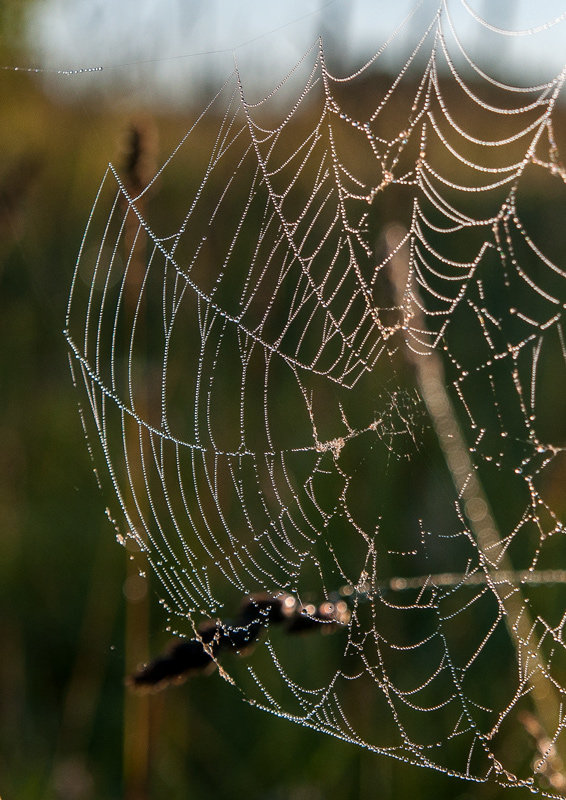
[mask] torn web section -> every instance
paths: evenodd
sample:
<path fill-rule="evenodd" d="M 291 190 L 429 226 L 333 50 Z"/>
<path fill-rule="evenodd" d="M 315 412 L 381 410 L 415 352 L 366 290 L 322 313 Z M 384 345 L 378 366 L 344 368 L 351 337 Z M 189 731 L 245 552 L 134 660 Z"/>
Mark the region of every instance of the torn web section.
<path fill-rule="evenodd" d="M 546 485 L 545 470 L 556 473 L 551 463 L 562 455 L 563 432 L 545 422 L 560 417 L 554 394 L 541 391 L 542 386 L 562 386 L 564 379 L 562 348 L 565 279 L 562 238 L 557 229 L 552 236 L 540 236 L 545 227 L 542 216 L 552 219 L 554 203 L 564 201 L 564 177 L 557 144 L 563 141 L 563 111 L 560 102 L 562 75 L 546 85 L 520 94 L 524 107 L 493 88 L 488 99 L 482 99 L 481 83 L 470 98 L 477 108 L 473 123 L 485 129 L 488 123 L 481 117 L 502 118 L 503 122 L 491 126 L 501 137 L 480 140 L 478 132 L 470 124 L 465 131 L 471 142 L 457 153 L 485 171 L 486 163 L 473 154 L 500 152 L 509 162 L 500 168 L 509 175 L 500 186 L 480 188 L 487 200 L 497 200 L 492 217 L 469 219 L 484 236 L 483 251 L 477 249 L 472 272 L 441 336 L 447 374 L 454 393 L 473 462 L 487 490 L 504 491 L 510 499 L 507 504 L 494 503 L 496 524 L 500 532 L 484 554 L 495 567 L 502 569 L 507 555 L 517 569 L 543 568 L 559 555 L 562 508 L 555 494 L 552 502 L 544 501 L 537 488 Z M 461 212 L 458 196 L 465 197 L 466 185 L 458 181 L 443 194 Z M 462 127 L 445 102 L 445 119 L 463 142 Z M 450 266 L 449 236 L 434 248 L 436 253 L 447 253 L 445 265 Z M 426 296 L 420 286 L 415 295 Z M 493 171 L 496 155 L 490 156 Z M 541 205 L 540 196 L 550 199 Z"/>
<path fill-rule="evenodd" d="M 562 450 L 561 431 L 545 429 L 552 444 L 542 443 L 535 396 L 545 405 L 539 386 L 554 379 L 562 385 L 564 372 L 561 344 L 565 270 L 559 248 L 535 243 L 529 232 L 532 209 L 528 208 L 544 184 L 550 196 L 563 196 L 564 182 L 556 148 L 563 112 L 557 104 L 562 77 L 523 95 L 520 106 L 502 92 L 481 96 L 482 85 L 467 93 L 477 112 L 468 116 L 465 127 L 458 122 L 440 82 L 434 88 L 443 112 L 441 125 L 428 114 L 438 140 L 423 162 L 418 210 L 419 222 L 411 242 L 412 287 L 405 292 L 410 347 L 426 356 L 432 341 L 440 350 L 470 454 L 469 482 L 481 481 L 487 496 L 465 501 L 465 475 L 461 473 L 463 530 L 469 525 L 470 541 L 476 541 L 486 578 L 484 589 L 472 590 L 469 578 L 470 605 L 446 594 L 441 604 L 441 618 L 454 666 L 461 675 L 461 689 L 475 709 L 472 718 L 488 731 L 497 758 L 507 735 L 520 737 L 521 723 L 539 692 L 551 695 L 564 667 L 564 646 L 555 633 L 562 621 L 564 593 L 557 585 L 552 601 L 521 576 L 552 563 L 562 568 L 562 503 L 555 493 L 552 503 L 540 496 L 538 487 L 550 484 L 544 474 Z M 490 127 L 502 137 L 481 140 L 474 126 L 486 130 L 486 117 L 508 120 Z M 485 684 L 485 676 L 492 661 L 497 660 L 506 679 Z M 561 732 L 558 706 L 546 718 L 550 734 Z M 503 176 L 493 184 L 479 177 L 470 184 L 471 170 Z M 484 624 L 481 642 L 469 632 L 477 628 L 468 621 L 473 616 Z M 458 268 L 469 269 L 456 294 L 441 286 L 458 285 Z M 482 217 L 472 207 L 483 191 Z M 526 662 L 534 665 L 530 677 L 520 666 Z M 549 394 L 548 413 L 559 413 Z M 443 323 L 435 340 L 435 317 Z M 530 630 L 520 630 L 523 619 L 529 619 Z M 458 639 L 463 627 L 467 632 L 466 643 Z M 443 303 L 451 307 L 444 319 Z M 466 264 L 459 252 L 471 256 Z M 486 535 L 477 537 L 479 527 Z"/>
<path fill-rule="evenodd" d="M 536 671 L 550 694 L 554 685 L 561 684 L 565 658 L 561 630 L 565 597 L 562 584 L 547 590 L 528 581 L 534 570 L 564 569 L 564 505 L 556 481 L 564 483 L 564 432 L 560 423 L 565 370 L 563 345 L 565 279 L 561 228 L 551 236 L 539 238 L 545 223 L 532 224 L 537 215 L 529 207 L 543 185 L 545 196 L 564 202 L 564 183 L 548 155 L 548 139 L 541 138 L 540 149 L 546 148 L 546 156 L 527 164 L 510 197 L 510 203 L 495 226 L 496 254 L 478 268 L 475 284 L 462 308 L 459 336 L 456 316 L 445 336 L 460 411 L 475 466 L 493 510 L 496 533 L 483 549 L 493 576 L 502 573 L 501 587 L 496 593 L 510 598 L 511 607 L 503 605 L 506 627 L 520 625 L 521 614 L 532 621 L 531 634 L 519 636 L 518 664 L 540 658 Z M 515 690 L 496 732 L 511 730 L 530 704 L 524 700 L 525 675 L 520 668 L 509 670 L 509 687 L 515 685 Z M 475 326 L 478 331 L 475 350 L 464 343 L 464 333 Z M 510 577 L 502 577 L 511 567 L 524 576 L 515 583 Z M 548 729 L 559 732 L 560 717 L 555 711 Z M 558 135 L 562 110 L 557 107 L 552 123 Z M 552 217 L 553 201 L 542 212 Z M 474 514 L 485 516 L 485 509 L 478 507 Z M 484 651 L 497 642 L 495 635 Z M 471 679 L 476 668 L 472 666 L 468 674 Z"/>
<path fill-rule="evenodd" d="M 489 539 L 477 540 L 474 523 L 487 516 L 486 501 L 476 498 L 470 503 L 459 497 L 460 532 L 474 552 L 457 590 L 441 591 L 438 611 L 459 690 L 467 697 L 467 725 L 489 729 L 495 743 L 501 730 L 514 725 L 528 706 L 529 682 L 518 665 L 533 658 L 533 648 L 545 656 L 535 669 L 544 675 L 548 691 L 562 668 L 562 645 L 553 644 L 563 605 L 558 601 L 549 617 L 536 619 L 536 635 L 514 644 L 509 633 L 524 618 L 537 590 L 525 589 L 526 601 L 516 587 L 509 567 L 534 570 L 544 549 L 550 561 L 561 546 L 560 500 L 551 509 L 533 488 L 533 476 L 521 477 L 530 454 L 536 453 L 544 470 L 562 451 L 553 431 L 554 446 L 541 445 L 532 423 L 536 420 L 526 398 L 542 381 L 563 374 L 561 317 L 564 291 L 560 251 L 552 259 L 528 237 L 516 199 L 537 196 L 533 172 L 540 170 L 557 179 L 552 193 L 561 192 L 563 178 L 556 147 L 554 124 L 561 120 L 556 104 L 563 76 L 533 89 L 518 90 L 488 81 L 471 85 L 454 69 L 441 21 L 435 33 L 443 46 L 431 57 L 404 127 L 396 137 L 382 138 L 383 180 L 369 193 L 373 205 L 386 217 L 392 205 L 412 197 L 412 213 L 401 248 L 407 249 L 403 296 L 391 313 L 377 294 L 385 276 L 400 262 L 400 250 L 389 254 L 376 270 L 376 314 L 403 328 L 413 361 L 435 360 L 434 350 L 440 351 L 467 442 L 458 458 L 456 486 L 461 490 L 479 474 L 495 501 L 509 492 L 509 503 L 498 503 L 495 525 L 501 527 L 501 537 L 492 525 Z M 339 116 L 356 129 L 368 130 L 366 117 L 344 112 L 342 103 Z M 482 689 L 494 659 L 500 663 L 503 682 L 491 682 L 489 693 Z M 514 301 L 522 296 L 532 311 L 539 307 L 540 322 L 517 310 Z M 501 571 L 502 589 L 489 584 L 489 570 Z M 380 105 L 371 119 L 383 121 L 391 107 Z M 543 341 L 547 359 L 546 379 L 539 372 Z M 549 729 L 559 732 L 560 718 L 554 713 Z M 519 259 L 516 237 L 529 252 Z M 504 593 L 517 602 L 502 603 Z M 536 606 L 542 609 L 543 599 L 539 591 Z M 556 335 L 542 336 L 552 326 Z M 401 95 L 401 77 L 394 89 Z M 485 130 L 498 133 L 487 139 Z M 446 69 L 454 80 L 445 81 Z M 555 368 L 549 363 L 554 351 Z"/>

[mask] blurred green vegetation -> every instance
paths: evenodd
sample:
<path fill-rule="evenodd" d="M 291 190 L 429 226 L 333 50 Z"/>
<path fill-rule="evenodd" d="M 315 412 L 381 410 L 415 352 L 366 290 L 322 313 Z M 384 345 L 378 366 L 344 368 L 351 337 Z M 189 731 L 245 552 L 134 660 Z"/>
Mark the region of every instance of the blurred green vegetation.
<path fill-rule="evenodd" d="M 125 654 L 124 634 L 127 551 L 117 546 L 104 513 L 105 501 L 97 490 L 81 428 L 62 332 L 69 287 L 78 248 L 95 193 L 108 159 L 120 164 L 131 122 L 148 111 L 132 109 L 125 99 L 106 105 L 85 99 L 64 103 L 44 93 L 38 77 L 7 71 L 0 73 L 0 434 L 0 603 L 0 792 L 4 800 L 69 800 L 125 797 L 122 773 Z M 149 773 L 143 798 L 249 798 L 253 800 L 357 800 L 417 797 L 477 798 L 487 800 L 501 795 L 497 786 L 467 784 L 433 772 L 410 767 L 256 711 L 240 701 L 239 693 L 215 674 L 133 703 L 149 704 L 150 734 Z M 167 155 L 186 128 L 191 112 L 155 116 L 161 155 Z M 154 593 L 150 590 L 150 651 L 157 654 L 167 641 Z M 403 505 L 403 496 L 390 499 L 393 505 Z M 188 191 L 180 178 L 177 191 Z"/>

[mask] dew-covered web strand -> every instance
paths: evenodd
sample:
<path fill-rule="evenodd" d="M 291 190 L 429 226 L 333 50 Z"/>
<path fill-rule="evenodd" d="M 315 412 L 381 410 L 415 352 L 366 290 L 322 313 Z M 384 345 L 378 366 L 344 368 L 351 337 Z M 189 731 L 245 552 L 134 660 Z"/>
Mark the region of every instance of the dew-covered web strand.
<path fill-rule="evenodd" d="M 181 647 L 149 670 L 157 683 L 216 665 L 249 702 L 271 713 L 392 757 L 471 780 L 527 787 L 552 797 L 564 789 L 561 701 L 565 690 L 563 522 L 559 486 L 564 445 L 559 426 L 552 433 L 545 418 L 559 413 L 559 387 L 566 374 L 564 265 L 551 256 L 562 249 L 537 232 L 529 197 L 550 220 L 565 188 L 560 153 L 564 72 L 533 87 L 506 85 L 474 56 L 459 30 L 458 6 L 495 36 L 499 31 L 464 3 L 443 2 L 429 15 L 402 67 L 389 78 L 375 71 L 384 49 L 345 79 L 330 74 L 320 41 L 264 100 L 249 102 L 237 68 L 143 190 L 133 197 L 115 168 L 109 167 L 89 220 L 71 292 L 66 332 L 87 435 L 103 486 L 121 541 L 136 540 L 159 581 L 162 606 Z M 193 142 L 203 151 L 201 172 L 178 215 L 141 211 L 143 196 L 181 171 Z M 139 238 L 148 240 L 143 274 L 135 285 L 129 267 Z M 559 19 L 513 34 L 526 41 L 557 27 Z M 285 624 L 265 608 L 294 607 Z M 389 47 L 415 18 L 410 14 L 384 47 Z M 280 97 L 298 86 L 288 110 Z M 306 634 L 294 639 L 289 620 Z M 250 603 L 264 610 L 248 617 Z"/>
<path fill-rule="evenodd" d="M 50 74 L 70 77 L 74 77 L 86 74 L 107 71 L 122 71 L 131 67 L 190 59 L 199 57 L 226 54 L 232 54 L 236 56 L 238 52 L 260 41 L 295 25 L 314 16 L 319 16 L 334 5 L 338 0 L 329 0 L 320 7 L 313 11 L 298 16 L 281 25 L 258 34 L 235 45 L 229 47 L 195 51 L 164 56 L 148 59 L 136 59 L 132 61 L 116 64 L 112 64 L 62 68 L 56 68 L 36 66 L 8 65 L 0 65 L 0 70 L 12 72 L 19 72 L 37 74 Z"/>
<path fill-rule="evenodd" d="M 557 25 L 566 21 L 566 11 L 553 18 L 539 25 L 520 30 L 510 30 L 493 25 L 473 10 L 467 0 L 461 0 L 461 4 L 473 19 L 486 29 L 499 35 L 513 37 L 527 37 L 542 33 Z M 449 4 L 448 0 L 444 0 L 443 6 L 446 10 Z"/>

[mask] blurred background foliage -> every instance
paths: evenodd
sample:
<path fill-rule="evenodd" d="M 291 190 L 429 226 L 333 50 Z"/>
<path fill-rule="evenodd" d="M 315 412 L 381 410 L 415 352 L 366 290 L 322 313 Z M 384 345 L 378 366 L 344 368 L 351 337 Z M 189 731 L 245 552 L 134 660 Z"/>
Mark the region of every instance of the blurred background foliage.
<path fill-rule="evenodd" d="M 253 800 L 360 800 L 413 797 L 494 798 L 501 792 L 497 787 L 469 785 L 429 771 L 412 768 L 254 710 L 218 674 L 196 678 L 181 686 L 150 697 L 129 696 L 124 688 L 126 607 L 146 600 L 127 583 L 128 553 L 115 543 L 93 475 L 82 433 L 62 333 L 70 282 L 80 241 L 97 187 L 108 160 L 123 166 L 133 125 L 152 125 L 160 158 L 165 158 L 195 116 L 196 108 L 168 109 L 137 108 L 126 95 L 60 97 L 46 89 L 41 75 L 4 69 L 0 73 L 0 486 L 0 794 L 4 800 L 46 800 L 178 798 L 249 798 Z M 10 67 L 30 63 L 25 44 L 26 2 L 3 0 L 0 16 L 0 64 Z M 124 774 L 124 709 L 148 723 L 145 755 L 132 774 Z M 138 652 L 158 653 L 167 642 L 154 593 L 149 587 L 149 628 Z M 186 179 L 181 175 L 170 196 L 182 196 Z"/>

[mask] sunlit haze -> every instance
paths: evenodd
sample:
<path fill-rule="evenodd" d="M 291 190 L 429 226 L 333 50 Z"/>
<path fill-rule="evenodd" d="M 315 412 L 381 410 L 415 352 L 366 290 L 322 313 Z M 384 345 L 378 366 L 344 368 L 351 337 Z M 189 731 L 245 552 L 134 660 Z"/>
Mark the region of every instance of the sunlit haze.
<path fill-rule="evenodd" d="M 274 86 L 322 34 L 330 67 L 345 75 L 381 48 L 399 27 L 399 31 L 380 57 L 382 68 L 394 69 L 414 46 L 427 18 L 432 19 L 439 5 L 438 0 L 400 0 L 394 4 L 372 0 L 290 0 L 284 4 L 254 0 L 233 3 L 211 0 L 205 4 L 194 0 L 114 0 L 48 0 L 34 6 L 29 21 L 29 41 L 33 65 L 48 70 L 102 68 L 103 74 L 81 75 L 73 83 L 73 91 L 86 85 L 100 87 L 118 84 L 147 99 L 184 102 L 208 84 L 216 85 L 233 70 L 235 59 L 247 87 L 262 93 Z M 547 79 L 561 69 L 566 35 L 566 23 L 551 24 L 565 11 L 561 0 L 545 0 L 535 3 L 525 0 L 501 0 L 495 4 L 483 0 L 447 4 L 464 47 L 495 77 L 529 83 Z M 494 43 L 494 35 L 473 17 L 479 15 L 490 25 L 519 33 Z M 519 35 L 523 31 L 547 24 L 551 26 L 534 36 Z M 64 81 L 56 80 L 57 87 L 65 89 Z"/>

